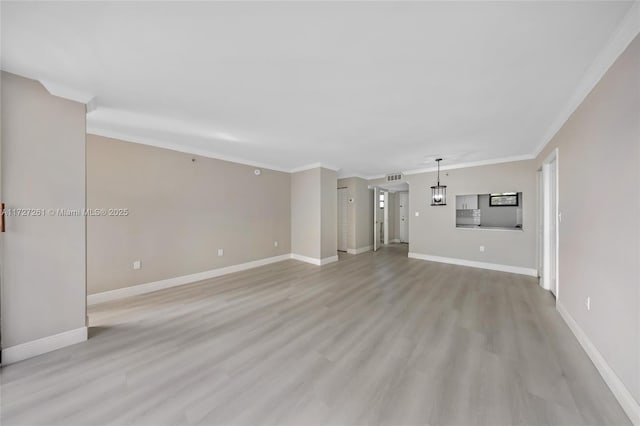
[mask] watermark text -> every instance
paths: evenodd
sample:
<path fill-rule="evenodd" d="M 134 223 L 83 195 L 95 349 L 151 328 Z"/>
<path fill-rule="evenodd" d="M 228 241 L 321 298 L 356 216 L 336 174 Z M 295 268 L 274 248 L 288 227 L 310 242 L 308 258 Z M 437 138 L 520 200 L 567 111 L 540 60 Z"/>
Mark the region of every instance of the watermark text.
<path fill-rule="evenodd" d="M 7 217 L 88 217 L 111 216 L 129 216 L 129 208 L 84 208 L 80 209 L 74 208 L 5 208 L 2 214 Z"/>

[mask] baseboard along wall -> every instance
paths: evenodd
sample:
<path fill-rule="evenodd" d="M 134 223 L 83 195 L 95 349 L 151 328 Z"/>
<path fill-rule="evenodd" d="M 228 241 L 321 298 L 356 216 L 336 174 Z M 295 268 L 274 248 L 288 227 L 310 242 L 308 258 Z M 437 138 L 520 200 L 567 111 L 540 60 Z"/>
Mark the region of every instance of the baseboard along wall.
<path fill-rule="evenodd" d="M 408 257 L 410 258 L 430 261 L 457 265 L 491 270 L 514 273 L 536 277 L 538 276 L 538 272 L 536 269 L 530 268 L 506 265 L 482 262 L 466 260 L 464 259 L 441 257 L 411 252 L 409 252 Z"/>

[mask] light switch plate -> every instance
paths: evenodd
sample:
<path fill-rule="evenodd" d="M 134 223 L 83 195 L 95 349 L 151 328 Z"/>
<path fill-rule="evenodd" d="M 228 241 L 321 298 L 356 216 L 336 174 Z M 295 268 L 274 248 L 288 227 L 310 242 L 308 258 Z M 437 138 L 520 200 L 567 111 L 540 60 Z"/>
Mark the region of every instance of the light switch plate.
<path fill-rule="evenodd" d="M 419 212 L 417 210 L 415 213 L 416 218 L 417 217 L 419 216 Z"/>
<path fill-rule="evenodd" d="M 224 250 L 222 249 L 218 249 L 218 256 L 220 257 L 224 255 Z"/>

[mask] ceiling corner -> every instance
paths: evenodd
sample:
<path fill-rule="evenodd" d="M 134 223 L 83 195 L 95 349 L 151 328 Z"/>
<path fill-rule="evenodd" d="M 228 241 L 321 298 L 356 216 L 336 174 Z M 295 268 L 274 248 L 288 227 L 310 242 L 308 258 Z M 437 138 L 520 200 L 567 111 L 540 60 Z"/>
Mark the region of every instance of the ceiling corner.
<path fill-rule="evenodd" d="M 44 87 L 51 95 L 59 97 L 77 102 L 84 104 L 90 104 L 93 99 L 94 99 L 94 95 L 88 92 L 76 89 L 69 86 L 65 85 L 49 80 L 39 79 L 39 81 Z"/>
<path fill-rule="evenodd" d="M 537 158 L 547 145 L 594 88 L 617 59 L 640 32 L 640 1 L 635 0 L 618 27 L 603 48 L 599 53 L 579 82 L 578 86 L 571 97 L 566 103 L 552 124 L 545 133 L 539 144 L 531 154 L 531 158 Z"/>

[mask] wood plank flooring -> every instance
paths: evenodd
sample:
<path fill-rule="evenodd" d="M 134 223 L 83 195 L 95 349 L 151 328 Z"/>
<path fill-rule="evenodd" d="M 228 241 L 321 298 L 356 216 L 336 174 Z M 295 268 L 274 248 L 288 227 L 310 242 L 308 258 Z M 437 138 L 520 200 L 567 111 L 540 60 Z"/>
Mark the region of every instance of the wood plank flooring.
<path fill-rule="evenodd" d="M 291 260 L 194 284 L 90 307 L 91 340 L 4 368 L 0 374 L 0 424 L 5 425 L 373 425 L 583 425 L 622 425 L 630 422 L 555 309 L 551 295 L 538 287 L 535 279 L 526 276 L 407 259 L 405 245 L 391 245 L 374 254 L 342 255 L 337 263 L 320 267 Z"/>

